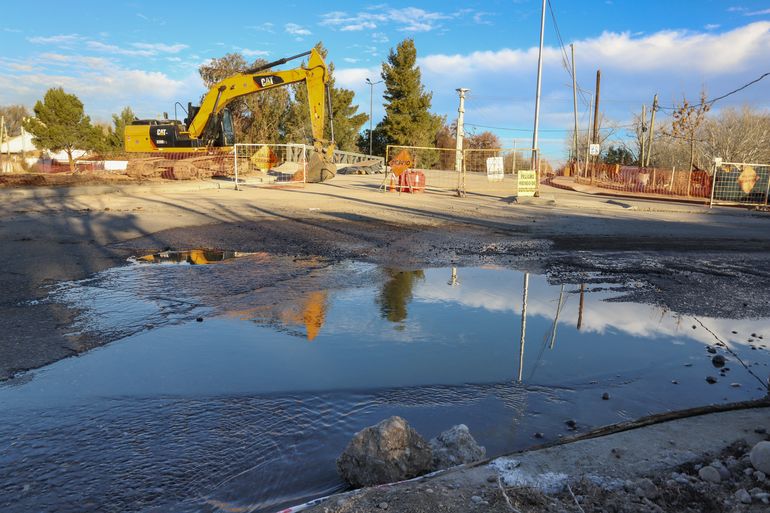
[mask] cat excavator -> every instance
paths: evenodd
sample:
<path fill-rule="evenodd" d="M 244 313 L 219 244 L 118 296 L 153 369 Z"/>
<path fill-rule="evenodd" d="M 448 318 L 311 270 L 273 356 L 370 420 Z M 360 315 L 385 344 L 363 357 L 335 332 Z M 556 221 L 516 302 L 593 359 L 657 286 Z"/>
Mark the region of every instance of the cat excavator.
<path fill-rule="evenodd" d="M 170 178 L 187 178 L 200 176 L 199 170 L 206 169 L 208 162 L 222 162 L 222 154 L 230 150 L 235 143 L 235 136 L 231 114 L 227 106 L 234 100 L 247 95 L 302 82 L 306 83 L 313 144 L 313 150 L 310 154 L 307 170 L 307 182 L 323 182 L 335 176 L 336 168 L 333 162 L 333 130 L 330 142 L 324 139 L 325 113 L 328 101 L 330 118 L 332 114 L 328 91 L 329 74 L 327 66 L 319 52 L 315 48 L 309 51 L 252 68 L 219 81 L 210 88 L 198 107 L 188 103 L 187 116 L 183 121 L 164 119 L 154 119 L 136 120 L 126 126 L 124 142 L 126 152 L 157 153 L 157 157 L 134 159 L 129 164 L 129 174 L 147 177 L 155 175 Z M 272 71 L 271 68 L 304 56 L 309 56 L 307 64 L 293 69 Z"/>

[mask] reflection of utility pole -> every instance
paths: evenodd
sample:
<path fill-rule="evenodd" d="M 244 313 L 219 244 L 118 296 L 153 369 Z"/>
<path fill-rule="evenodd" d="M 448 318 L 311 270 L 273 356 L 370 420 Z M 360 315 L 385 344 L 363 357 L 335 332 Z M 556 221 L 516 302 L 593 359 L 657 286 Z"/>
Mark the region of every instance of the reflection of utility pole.
<path fill-rule="evenodd" d="M 580 330 L 582 326 L 583 314 L 584 302 L 584 298 L 585 284 L 581 284 L 580 291 L 579 309 L 577 325 L 577 330 Z"/>
<path fill-rule="evenodd" d="M 526 316 L 528 293 L 529 273 L 525 273 L 524 278 L 521 324 L 520 352 L 519 357 L 518 380 L 519 384 L 522 380 L 524 357 L 525 337 L 526 331 Z"/>
<path fill-rule="evenodd" d="M 451 269 L 451 275 L 450 280 L 448 283 L 449 285 L 454 287 L 455 286 L 459 285 L 458 279 L 457 276 L 457 267 L 453 266 Z"/>
<path fill-rule="evenodd" d="M 556 332 L 560 311 L 562 307 L 564 291 L 564 285 L 562 284 L 561 286 L 559 299 L 558 301 L 557 308 L 553 325 L 552 330 L 552 334 L 550 344 L 550 349 L 553 349 L 555 344 Z"/>

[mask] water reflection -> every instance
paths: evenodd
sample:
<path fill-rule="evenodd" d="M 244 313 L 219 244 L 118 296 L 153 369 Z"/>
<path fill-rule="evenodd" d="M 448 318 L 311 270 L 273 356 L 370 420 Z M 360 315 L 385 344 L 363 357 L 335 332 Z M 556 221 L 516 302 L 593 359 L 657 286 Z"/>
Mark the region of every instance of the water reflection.
<path fill-rule="evenodd" d="M 243 256 L 250 255 L 250 253 L 209 249 L 194 249 L 186 251 L 165 251 L 137 257 L 133 260 L 140 263 L 169 264 L 179 264 L 204 265 L 218 262 Z"/>
<path fill-rule="evenodd" d="M 383 285 L 377 301 L 382 317 L 394 323 L 404 321 L 407 317 L 407 306 L 413 297 L 413 290 L 417 282 L 425 279 L 424 271 L 420 270 L 412 271 L 404 271 L 393 269 L 384 269 L 388 278 Z"/>

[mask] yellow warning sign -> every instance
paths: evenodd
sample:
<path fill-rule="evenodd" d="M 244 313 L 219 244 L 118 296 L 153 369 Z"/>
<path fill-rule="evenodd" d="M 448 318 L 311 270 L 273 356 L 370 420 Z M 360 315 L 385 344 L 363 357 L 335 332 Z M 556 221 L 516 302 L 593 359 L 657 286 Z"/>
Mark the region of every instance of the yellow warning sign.
<path fill-rule="evenodd" d="M 738 178 L 741 189 L 745 194 L 749 194 L 752 190 L 756 184 L 759 179 L 757 174 L 755 170 L 750 166 L 746 166 Z"/>
<path fill-rule="evenodd" d="M 263 171 L 272 169 L 277 164 L 279 160 L 275 153 L 267 146 L 263 146 L 255 153 L 254 153 L 250 159 L 254 166 Z"/>
<path fill-rule="evenodd" d="M 394 158 L 390 160 L 389 165 L 393 174 L 399 176 L 404 173 L 407 169 L 412 168 L 414 164 L 412 157 L 408 150 L 402 149 Z"/>
<path fill-rule="evenodd" d="M 519 170 L 517 178 L 517 197 L 533 197 L 537 190 L 537 172 L 533 170 Z"/>

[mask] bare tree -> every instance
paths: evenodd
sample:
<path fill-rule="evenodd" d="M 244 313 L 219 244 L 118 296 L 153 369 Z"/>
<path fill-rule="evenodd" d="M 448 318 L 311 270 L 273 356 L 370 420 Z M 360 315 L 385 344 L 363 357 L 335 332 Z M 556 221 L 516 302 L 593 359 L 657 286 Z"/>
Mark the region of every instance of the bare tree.
<path fill-rule="evenodd" d="M 752 110 L 750 106 L 743 106 L 740 110 L 733 108 L 722 110 L 717 117 L 707 120 L 698 134 L 702 142 L 702 154 L 709 162 L 716 157 L 732 162 L 770 163 L 770 113 Z"/>

